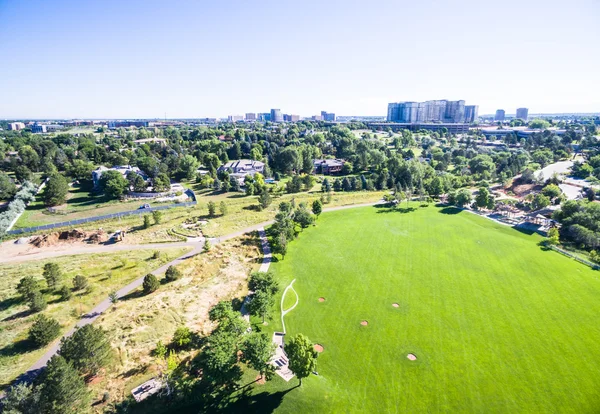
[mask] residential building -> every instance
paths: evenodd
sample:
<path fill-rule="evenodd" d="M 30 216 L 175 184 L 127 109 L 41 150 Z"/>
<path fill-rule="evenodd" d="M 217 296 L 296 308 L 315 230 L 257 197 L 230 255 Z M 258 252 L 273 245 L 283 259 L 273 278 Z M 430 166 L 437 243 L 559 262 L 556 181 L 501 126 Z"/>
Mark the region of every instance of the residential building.
<path fill-rule="evenodd" d="M 333 122 L 336 120 L 335 114 L 333 113 L 329 113 L 325 111 L 321 111 L 321 116 L 324 121 L 328 121 Z"/>
<path fill-rule="evenodd" d="M 8 124 L 9 130 L 17 131 L 25 128 L 25 124 L 22 122 L 14 122 Z"/>
<path fill-rule="evenodd" d="M 411 123 L 432 122 L 461 123 L 465 121 L 465 100 L 454 101 L 442 100 L 432 100 L 424 102 L 414 102 L 410 101 L 393 103 L 388 103 L 388 111 L 387 122 Z"/>
<path fill-rule="evenodd" d="M 320 115 L 315 115 L 310 118 L 314 121 L 322 121 L 323 119 L 324 118 Z"/>
<path fill-rule="evenodd" d="M 148 127 L 149 125 L 148 121 L 119 121 L 111 120 L 113 121 L 108 121 L 108 128 L 111 129 L 132 127 L 133 126 L 140 128 L 141 127 Z"/>
<path fill-rule="evenodd" d="M 245 116 L 245 120 L 248 121 L 255 121 L 257 118 L 256 113 L 246 113 Z"/>
<path fill-rule="evenodd" d="M 340 173 L 342 170 L 344 164 L 344 160 L 338 159 L 313 159 L 314 169 L 314 174 L 323 174 L 327 175 L 331 174 Z"/>
<path fill-rule="evenodd" d="M 517 108 L 516 113 L 516 118 L 521 119 L 524 121 L 527 121 L 528 117 L 528 108 Z"/>
<path fill-rule="evenodd" d="M 271 114 L 271 122 L 283 122 L 283 115 L 280 109 L 271 109 L 270 116 Z"/>
<path fill-rule="evenodd" d="M 478 117 L 478 105 L 466 105 L 465 108 L 465 118 L 464 122 L 469 123 L 473 123 L 477 121 Z"/>
<path fill-rule="evenodd" d="M 218 168 L 218 172 L 230 171 L 230 173 L 239 174 L 250 175 L 257 172 L 263 174 L 265 165 L 263 162 L 253 160 L 243 159 L 239 160 L 229 161 L 228 163 L 224 164 Z"/>
<path fill-rule="evenodd" d="M 504 121 L 505 119 L 505 111 L 502 109 L 498 109 L 495 114 L 494 120 L 497 121 Z"/>
<path fill-rule="evenodd" d="M 100 166 L 92 172 L 92 177 L 94 188 L 98 188 L 100 184 L 100 180 L 103 173 L 110 170 L 118 171 L 120 173 L 126 178 L 128 172 L 132 171 L 136 173 L 141 176 L 145 180 L 149 179 L 148 178 L 145 173 L 144 173 L 137 167 L 133 167 L 129 165 L 123 165 L 121 166 L 115 166 L 111 168 L 103 167 L 105 166 Z"/>
<path fill-rule="evenodd" d="M 449 133 L 457 134 L 468 133 L 470 124 L 465 123 L 431 123 L 413 122 L 409 123 L 405 122 L 401 123 L 396 122 L 392 123 L 382 122 L 365 122 L 368 128 L 382 129 L 388 127 L 394 131 L 404 130 L 417 131 L 421 130 L 439 131 L 445 128 Z"/>

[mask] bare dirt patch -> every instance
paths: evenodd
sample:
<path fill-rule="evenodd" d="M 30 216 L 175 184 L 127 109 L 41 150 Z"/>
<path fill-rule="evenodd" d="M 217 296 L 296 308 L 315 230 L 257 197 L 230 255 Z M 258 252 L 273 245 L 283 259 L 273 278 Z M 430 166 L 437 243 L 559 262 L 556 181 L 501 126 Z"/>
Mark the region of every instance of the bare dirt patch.
<path fill-rule="evenodd" d="M 255 378 L 255 383 L 260 385 L 264 385 L 266 382 L 265 376 L 259 375 Z"/>
<path fill-rule="evenodd" d="M 326 299 L 323 297 L 321 297 L 317 300 L 320 302 L 324 302 Z"/>
<path fill-rule="evenodd" d="M 407 353 L 407 358 L 412 361 L 415 361 L 417 358 L 414 354 L 410 353 L 408 355 Z"/>
<path fill-rule="evenodd" d="M 515 194 L 516 197 L 522 198 L 533 192 L 537 192 L 541 191 L 542 185 L 532 184 L 534 183 L 528 184 L 515 183 L 511 186 L 507 190 Z"/>
<path fill-rule="evenodd" d="M 368 325 L 368 321 L 366 320 L 362 320 L 360 324 L 363 326 L 367 326 Z"/>
<path fill-rule="evenodd" d="M 322 345 L 318 344 L 314 344 L 314 350 L 319 353 L 323 352 L 324 351 L 324 347 Z"/>
<path fill-rule="evenodd" d="M 395 308 L 398 308 L 399 306 L 399 304 L 398 303 L 394 303 L 391 305 Z"/>

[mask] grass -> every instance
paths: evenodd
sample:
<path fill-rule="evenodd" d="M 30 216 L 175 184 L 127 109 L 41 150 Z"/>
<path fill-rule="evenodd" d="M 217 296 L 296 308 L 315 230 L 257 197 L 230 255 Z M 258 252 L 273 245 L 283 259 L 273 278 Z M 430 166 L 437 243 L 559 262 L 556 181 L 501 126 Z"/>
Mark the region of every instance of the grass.
<path fill-rule="evenodd" d="M 318 361 L 318 376 L 309 376 L 298 389 L 296 379 L 287 384 L 278 377 L 265 385 L 252 385 L 251 395 L 241 399 L 237 408 L 251 406 L 256 411 L 277 409 L 283 412 L 595 412 L 600 405 L 598 366 L 600 362 L 600 328 L 596 320 L 600 309 L 600 281 L 597 272 L 555 252 L 542 250 L 537 244 L 541 239 L 537 234 L 528 235 L 478 216 L 449 208 L 418 208 L 413 211 L 368 207 L 322 214 L 316 227 L 308 228 L 290 245 L 285 259 L 271 265 L 283 287 L 295 278 L 294 287 L 299 297 L 299 305 L 285 317 L 289 337 L 300 332 L 325 348 Z M 265 330 L 281 330 L 277 314 Z M 244 380 L 249 383 L 256 374 L 248 371 Z M 407 360 L 408 352 L 417 355 L 417 361 Z M 368 326 L 360 326 L 361 320 L 368 320 Z"/>
<path fill-rule="evenodd" d="M 296 302 L 298 300 L 297 295 L 294 289 L 289 289 L 286 294 L 283 300 L 283 310 L 287 310 L 291 308 Z"/>
<path fill-rule="evenodd" d="M 90 291 L 74 292 L 72 298 L 67 302 L 59 302 L 59 296 L 51 292 L 44 293 L 49 305 L 42 313 L 60 321 L 63 334 L 74 325 L 79 315 L 87 312 L 107 297 L 110 292 L 117 290 L 134 280 L 189 250 L 188 248 L 161 249 L 160 259 L 151 259 L 154 250 L 138 250 L 108 254 L 94 254 L 67 256 L 49 260 L 27 262 L 20 264 L 0 264 L 0 386 L 4 386 L 28 368 L 43 354 L 45 349 L 33 349 L 27 340 L 28 330 L 36 315 L 29 314 L 27 305 L 21 302 L 16 289 L 19 280 L 26 275 L 33 275 L 40 279 L 42 286 L 46 286 L 42 273 L 44 264 L 50 261 L 58 263 L 63 273 L 59 286 L 64 284 L 72 288 L 72 280 L 75 275 L 83 275 L 89 279 Z"/>

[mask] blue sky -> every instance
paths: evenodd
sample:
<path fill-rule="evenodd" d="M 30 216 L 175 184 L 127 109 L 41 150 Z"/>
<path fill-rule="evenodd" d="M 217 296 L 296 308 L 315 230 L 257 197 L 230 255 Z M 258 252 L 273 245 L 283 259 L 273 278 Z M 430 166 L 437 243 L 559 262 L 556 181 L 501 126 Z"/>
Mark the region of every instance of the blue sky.
<path fill-rule="evenodd" d="M 600 2 L 595 0 L 547 1 L 406 1 L 402 0 L 338 1 L 222 1 L 0 0 L 0 118 L 154 117 L 216 117 L 281 108 L 283 112 L 310 116 L 324 109 L 340 115 L 385 115 L 388 102 L 407 100 L 464 99 L 470 104 L 480 104 L 480 115 L 503 107 L 509 114 L 524 105 L 532 112 L 600 112 L 600 85 L 598 78 L 600 63 Z"/>

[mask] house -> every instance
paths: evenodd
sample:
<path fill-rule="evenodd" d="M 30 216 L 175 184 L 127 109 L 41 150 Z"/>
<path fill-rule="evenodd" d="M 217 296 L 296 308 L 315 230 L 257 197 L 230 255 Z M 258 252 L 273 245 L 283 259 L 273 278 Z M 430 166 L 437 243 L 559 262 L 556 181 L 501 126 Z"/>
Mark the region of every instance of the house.
<path fill-rule="evenodd" d="M 252 160 L 243 159 L 241 160 L 237 160 L 231 161 L 225 164 L 218 168 L 218 172 L 222 172 L 227 171 L 234 174 L 242 174 L 243 176 L 250 175 L 257 173 L 263 174 L 265 166 L 264 162 Z"/>
<path fill-rule="evenodd" d="M 326 174 L 326 175 L 339 173 L 343 170 L 344 160 L 338 159 L 313 159 L 314 169 L 314 173 L 317 174 Z"/>
<path fill-rule="evenodd" d="M 126 178 L 128 172 L 132 171 L 136 173 L 141 176 L 145 180 L 149 179 L 148 178 L 145 173 L 144 173 L 137 167 L 133 167 L 129 165 L 122 166 L 116 166 L 109 168 L 103 166 L 99 166 L 96 170 L 92 171 L 92 179 L 94 184 L 94 188 L 98 188 L 100 184 L 100 180 L 103 173 L 110 170 L 114 170 L 119 172 Z"/>

